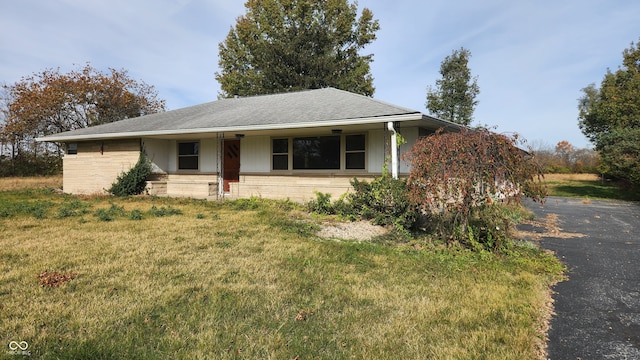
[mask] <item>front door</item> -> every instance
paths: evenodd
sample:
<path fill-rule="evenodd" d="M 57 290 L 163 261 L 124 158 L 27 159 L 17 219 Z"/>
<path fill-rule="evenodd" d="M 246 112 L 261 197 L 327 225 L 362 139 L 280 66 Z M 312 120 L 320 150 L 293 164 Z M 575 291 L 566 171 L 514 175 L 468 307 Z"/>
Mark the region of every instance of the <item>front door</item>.
<path fill-rule="evenodd" d="M 224 155 L 223 164 L 223 188 L 224 192 L 230 192 L 230 187 L 229 183 L 239 181 L 240 163 L 240 140 L 224 140 L 223 151 Z"/>

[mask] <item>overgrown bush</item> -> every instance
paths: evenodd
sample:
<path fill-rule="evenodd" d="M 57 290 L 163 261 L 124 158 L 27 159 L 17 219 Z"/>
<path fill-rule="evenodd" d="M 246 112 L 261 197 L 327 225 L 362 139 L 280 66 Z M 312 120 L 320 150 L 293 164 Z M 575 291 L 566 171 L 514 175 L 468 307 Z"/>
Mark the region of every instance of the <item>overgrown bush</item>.
<path fill-rule="evenodd" d="M 128 171 L 121 174 L 107 191 L 116 196 L 124 196 L 137 195 L 144 192 L 146 185 L 146 181 L 152 170 L 151 162 L 143 151 L 141 151 L 138 162 Z"/>
<path fill-rule="evenodd" d="M 512 249 L 515 226 L 523 220 L 533 215 L 520 204 L 492 203 L 494 204 L 481 206 L 473 209 L 466 227 L 462 227 L 455 217 L 456 213 L 446 212 L 430 216 L 427 226 L 428 232 L 450 245 L 459 245 L 477 252 L 485 251 L 498 252 L 504 252 Z"/>
<path fill-rule="evenodd" d="M 451 230 L 448 235 L 456 239 L 467 237 L 466 242 L 472 245 L 477 241 L 490 243 L 498 241 L 490 230 L 494 221 L 499 221 L 499 214 L 484 214 L 493 210 L 492 204 L 502 200 L 519 204 L 523 197 L 528 197 L 536 201 L 542 201 L 546 195 L 546 187 L 543 181 L 541 169 L 534 158 L 517 146 L 525 143 L 516 135 L 510 136 L 494 133 L 486 129 L 480 128 L 452 133 L 437 132 L 416 142 L 409 152 L 405 153 L 403 158 L 411 162 L 411 170 L 408 180 L 408 190 L 410 198 L 419 205 L 422 211 L 437 219 L 443 225 L 440 230 Z"/>
<path fill-rule="evenodd" d="M 335 214 L 335 210 L 333 205 L 331 202 L 331 195 L 328 193 L 323 193 L 316 191 L 314 191 L 316 198 L 315 200 L 311 200 L 307 205 L 310 211 L 313 212 L 326 215 Z"/>
<path fill-rule="evenodd" d="M 464 215 L 452 209 L 448 211 L 429 213 L 421 210 L 418 205 L 411 201 L 405 180 L 398 180 L 384 174 L 370 182 L 354 179 L 351 182 L 354 191 L 331 203 L 330 194 L 316 192 L 316 198 L 307 204 L 309 210 L 321 214 L 335 214 L 350 220 L 366 219 L 377 225 L 392 226 L 394 230 L 386 237 L 385 242 L 406 241 L 417 234 L 418 228 L 426 231 L 439 240 L 451 245 L 459 245 L 477 252 L 487 251 L 496 252 L 508 251 L 512 246 L 511 233 L 515 226 L 527 214 L 523 206 L 516 202 L 506 202 L 494 201 L 471 207 L 466 222 L 462 223 L 459 218 Z"/>
<path fill-rule="evenodd" d="M 354 213 L 365 219 L 371 219 L 375 225 L 392 225 L 398 228 L 405 229 L 410 229 L 414 227 L 418 218 L 418 209 L 410 200 L 405 180 L 394 179 L 386 173 L 370 182 L 358 180 L 354 178 L 351 182 L 354 192 L 347 195 L 346 200 L 349 202 Z"/>
<path fill-rule="evenodd" d="M 308 203 L 309 210 L 320 214 L 336 214 L 353 221 L 359 219 L 371 220 L 375 225 L 392 226 L 399 230 L 406 230 L 414 228 L 418 217 L 417 207 L 412 204 L 409 198 L 404 180 L 394 179 L 390 176 L 385 174 L 369 182 L 355 178 L 350 182 L 355 192 L 349 193 L 331 204 L 330 194 L 316 193 L 316 199 Z"/>

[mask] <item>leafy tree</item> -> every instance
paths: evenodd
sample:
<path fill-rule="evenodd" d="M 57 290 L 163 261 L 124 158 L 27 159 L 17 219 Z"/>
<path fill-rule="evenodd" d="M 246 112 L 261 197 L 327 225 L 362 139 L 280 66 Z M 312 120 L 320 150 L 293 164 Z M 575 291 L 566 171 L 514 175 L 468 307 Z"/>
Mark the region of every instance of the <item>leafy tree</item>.
<path fill-rule="evenodd" d="M 441 131 L 417 141 L 404 158 L 411 163 L 411 171 L 407 180 L 410 200 L 418 205 L 425 213 L 450 219 L 452 234 L 457 228 L 463 236 L 468 234 L 468 227 L 470 219 L 488 206 L 501 200 L 519 203 L 524 195 L 540 202 L 546 195 L 546 188 L 543 183 L 541 169 L 528 153 L 516 146 L 522 143 L 517 135 L 509 136 L 495 133 L 483 128 L 474 130 L 464 129 L 459 132 L 445 133 Z"/>
<path fill-rule="evenodd" d="M 623 179 L 634 185 L 640 184 L 640 128 L 625 128 L 621 129 L 614 129 L 607 133 L 600 136 L 598 146 L 600 150 L 602 162 L 601 168 L 604 173 L 619 179 Z"/>
<path fill-rule="evenodd" d="M 39 152 L 46 156 L 52 152 L 60 156 L 60 150 L 47 144 L 39 144 L 34 141 L 36 137 L 57 133 L 144 115 L 165 110 L 165 101 L 159 99 L 153 86 L 131 79 L 125 70 L 117 70 L 111 69 L 107 72 L 100 72 L 88 64 L 65 74 L 58 70 L 48 69 L 24 78 L 12 85 L 3 85 L 2 102 L 7 105 L 3 108 L 3 122 L 0 126 L 0 138 L 3 144 L 11 144 L 13 161 L 21 157 L 23 153 L 35 158 Z"/>
<path fill-rule="evenodd" d="M 630 48 L 624 50 L 622 66 L 614 73 L 608 69 L 598 89 L 594 83 L 582 89 L 584 94 L 579 100 L 579 125 L 582 131 L 594 144 L 601 155 L 603 168 L 613 171 L 608 175 L 613 175 L 636 184 L 640 184 L 639 179 L 633 175 L 640 158 L 637 156 L 629 161 L 617 162 L 615 154 L 619 155 L 626 154 L 631 150 L 627 146 L 630 140 L 635 139 L 640 128 L 640 46 L 631 42 Z"/>
<path fill-rule="evenodd" d="M 429 86 L 427 94 L 426 108 L 437 117 L 463 125 L 469 125 L 473 119 L 473 114 L 475 107 L 478 103 L 476 97 L 480 91 L 477 82 L 477 77 L 472 77 L 468 64 L 471 54 L 469 50 L 462 48 L 459 50 L 454 50 L 451 55 L 446 57 L 441 64 L 440 71 L 442 78 L 437 80 L 435 89 Z"/>
<path fill-rule="evenodd" d="M 329 86 L 369 96 L 374 92 L 370 70 L 373 55 L 360 55 L 360 50 L 376 39 L 375 32 L 380 28 L 370 9 L 364 8 L 358 19 L 357 14 L 357 5 L 344 0 L 321 1 L 309 0 L 248 0 L 245 4 L 246 14 L 238 18 L 235 27 L 230 30 L 224 42 L 219 44 L 219 64 L 221 71 L 215 75 L 220 84 L 222 97 L 243 96 L 320 88 Z"/>
<path fill-rule="evenodd" d="M 574 155 L 575 151 L 574 147 L 566 140 L 561 140 L 563 141 L 558 142 L 555 148 L 555 152 L 562 162 L 564 166 L 569 167 L 573 160 Z"/>

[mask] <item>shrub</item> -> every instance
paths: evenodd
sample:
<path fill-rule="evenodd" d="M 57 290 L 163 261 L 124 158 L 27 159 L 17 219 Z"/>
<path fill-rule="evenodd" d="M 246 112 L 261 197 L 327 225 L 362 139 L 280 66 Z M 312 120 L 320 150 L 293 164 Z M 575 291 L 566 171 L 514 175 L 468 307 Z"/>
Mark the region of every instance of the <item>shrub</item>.
<path fill-rule="evenodd" d="M 444 133 L 440 131 L 416 142 L 409 152 L 404 155 L 404 159 L 411 162 L 411 170 L 408 180 L 410 197 L 425 212 L 445 222 L 450 221 L 450 229 L 454 238 L 468 236 L 468 242 L 473 242 L 485 226 L 467 229 L 472 221 L 494 221 L 484 217 L 484 211 L 491 209 L 491 204 L 502 199 L 519 203 L 522 197 L 528 197 L 536 201 L 542 201 L 546 195 L 546 188 L 542 178 L 542 172 L 536 161 L 529 154 L 517 147 L 524 142 L 516 135 L 510 136 L 493 133 L 487 129 L 480 128 L 472 130 L 467 129 L 456 133 Z M 494 238 L 491 233 L 486 236 Z"/>
<path fill-rule="evenodd" d="M 509 230 L 513 225 L 512 221 L 501 211 L 501 205 L 488 205 L 477 209 L 470 220 L 466 237 L 467 245 L 476 251 L 486 250 L 499 252 L 508 249 L 511 243 L 509 236 Z"/>
<path fill-rule="evenodd" d="M 322 193 L 314 190 L 316 196 L 316 200 L 312 200 L 307 204 L 309 211 L 321 214 L 327 215 L 335 213 L 334 208 L 331 203 L 331 195 L 328 193 Z"/>
<path fill-rule="evenodd" d="M 405 181 L 393 178 L 386 173 L 370 182 L 353 179 L 351 183 L 355 191 L 347 195 L 347 201 L 349 202 L 354 213 L 364 219 L 371 219 L 374 224 L 387 226 L 392 225 L 401 229 L 410 229 L 414 227 L 418 218 L 418 212 L 417 208 L 410 200 Z"/>
<path fill-rule="evenodd" d="M 326 215 L 336 214 L 349 220 L 354 221 L 359 219 L 370 220 L 376 225 L 391 226 L 402 231 L 414 228 L 418 217 L 418 209 L 410 201 L 404 180 L 393 179 L 390 175 L 385 174 L 369 182 L 359 180 L 355 177 L 351 182 L 354 192 L 343 195 L 332 204 L 330 194 L 315 191 L 316 199 L 310 201 L 307 205 L 308 209 L 313 212 Z"/>
<path fill-rule="evenodd" d="M 138 162 L 127 172 L 122 173 L 107 191 L 116 196 L 124 196 L 137 195 L 144 192 L 146 185 L 146 180 L 151 173 L 152 168 L 151 163 L 144 151 L 141 151 Z"/>
<path fill-rule="evenodd" d="M 456 213 L 445 212 L 431 216 L 428 225 L 430 232 L 447 243 L 460 245 L 477 252 L 488 251 L 499 253 L 508 252 L 514 243 L 511 237 L 516 225 L 526 218 L 530 218 L 531 214 L 522 205 L 518 204 L 494 203 L 495 204 L 481 206 L 473 209 L 470 215 L 468 224 L 465 228 L 455 219 Z"/>

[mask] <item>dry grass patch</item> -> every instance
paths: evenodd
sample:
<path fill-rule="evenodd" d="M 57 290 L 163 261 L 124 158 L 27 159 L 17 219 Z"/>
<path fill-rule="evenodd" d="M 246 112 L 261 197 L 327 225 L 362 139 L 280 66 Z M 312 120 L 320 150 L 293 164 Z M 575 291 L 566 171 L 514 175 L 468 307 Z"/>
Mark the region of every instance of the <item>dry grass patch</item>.
<path fill-rule="evenodd" d="M 62 189 L 62 175 L 56 175 L 58 176 L 38 177 L 0 177 L 0 191 L 12 191 L 39 188 Z"/>
<path fill-rule="evenodd" d="M 596 174 L 589 174 L 573 173 L 571 174 L 545 174 L 543 178 L 547 181 L 600 181 L 601 179 L 600 175 Z"/>
<path fill-rule="evenodd" d="M 320 226 L 313 221 L 296 217 L 293 204 L 255 200 L 219 203 L 146 197 L 82 199 L 45 192 L 31 194 L 3 192 L 0 196 L 15 202 L 46 202 L 50 204 L 41 219 L 21 211 L 0 218 L 0 288 L 2 319 L 0 326 L 0 342 L 27 341 L 32 354 L 39 358 L 257 358 L 369 358 L 386 359 L 409 358 L 481 358 L 486 359 L 535 358 L 544 344 L 544 334 L 540 334 L 547 285 L 557 278 L 561 268 L 553 257 L 532 248 L 521 248 L 511 256 L 497 256 L 453 249 L 435 248 L 422 251 L 367 242 L 344 242 L 322 241 L 315 235 Z M 50 268 L 61 274 L 74 274 L 73 279 L 55 287 L 41 286 L 35 275 Z M 115 207 L 125 211 L 106 222 L 95 215 L 97 210 Z M 179 214 L 158 217 L 148 215 L 151 207 L 180 209 Z M 65 217 L 56 216 L 64 206 L 83 209 Z M 135 221 L 128 216 L 137 209 L 145 216 Z"/>

